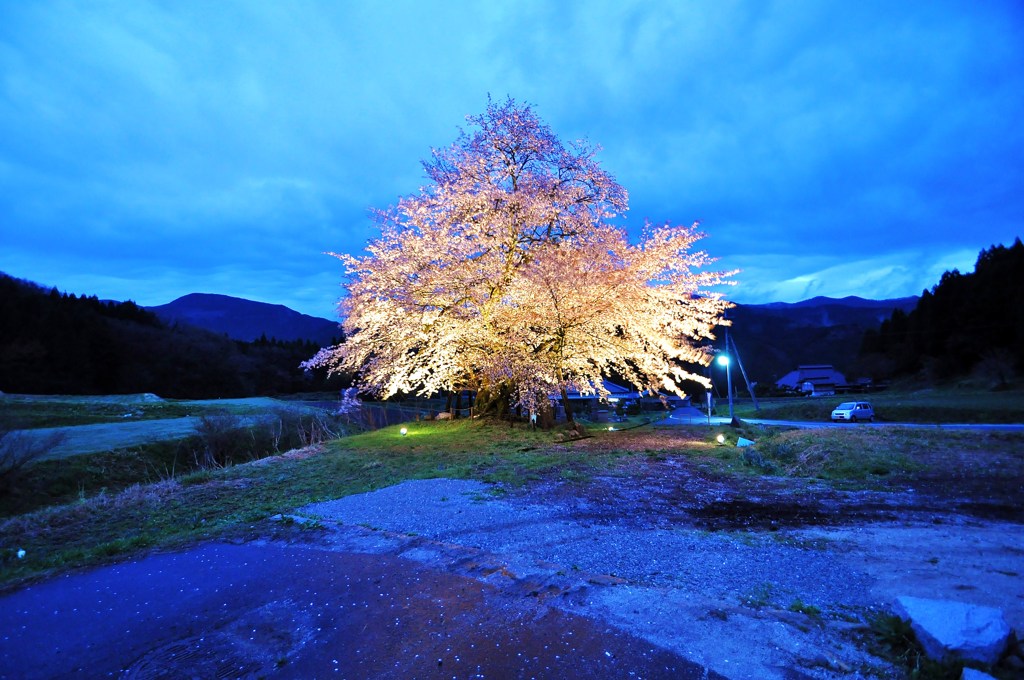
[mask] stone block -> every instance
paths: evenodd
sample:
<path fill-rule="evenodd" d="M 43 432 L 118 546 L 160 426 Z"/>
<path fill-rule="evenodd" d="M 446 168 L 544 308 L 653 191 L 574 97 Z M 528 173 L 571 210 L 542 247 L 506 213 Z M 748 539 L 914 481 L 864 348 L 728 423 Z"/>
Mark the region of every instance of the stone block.
<path fill-rule="evenodd" d="M 957 659 L 968 661 L 977 661 L 984 664 L 996 664 L 1010 642 L 1011 630 L 999 609 L 968 604 L 959 602 L 900 596 L 896 603 L 896 614 L 909 621 L 916 636 L 928 656 L 939 661 Z"/>
<path fill-rule="evenodd" d="M 960 679 L 961 680 L 998 680 L 998 679 L 984 672 L 975 669 L 964 667 Z"/>

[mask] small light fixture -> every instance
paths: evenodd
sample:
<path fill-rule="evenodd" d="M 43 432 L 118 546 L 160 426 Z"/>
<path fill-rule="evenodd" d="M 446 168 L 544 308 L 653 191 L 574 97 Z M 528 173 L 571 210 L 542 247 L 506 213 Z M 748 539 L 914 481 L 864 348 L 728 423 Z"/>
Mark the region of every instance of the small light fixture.
<path fill-rule="evenodd" d="M 405 436 L 408 434 L 408 430 L 406 427 L 402 427 L 400 430 L 400 432 L 401 436 Z"/>
<path fill-rule="evenodd" d="M 725 442 L 725 436 L 722 434 L 718 434 L 716 438 L 717 442 L 720 444 L 724 444 Z"/>
<path fill-rule="evenodd" d="M 613 426 L 608 426 L 608 431 L 615 431 L 615 427 Z"/>

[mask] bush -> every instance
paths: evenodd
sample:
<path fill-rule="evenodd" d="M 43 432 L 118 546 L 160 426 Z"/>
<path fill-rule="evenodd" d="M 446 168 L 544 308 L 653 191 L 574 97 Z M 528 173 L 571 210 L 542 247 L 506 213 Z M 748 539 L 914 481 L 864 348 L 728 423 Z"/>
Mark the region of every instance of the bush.
<path fill-rule="evenodd" d="M 0 433 L 0 494 L 5 494 L 11 491 L 27 465 L 37 460 L 67 439 L 65 432 L 56 431 L 41 436 L 31 432 L 2 429 Z"/>
<path fill-rule="evenodd" d="M 66 437 L 61 435 L 45 436 L 39 431 L 17 432 L 13 426 L 0 427 L 0 518 L 106 493 L 114 493 L 134 485 L 181 479 L 186 483 L 196 483 L 204 477 L 189 476 L 270 456 L 336 438 L 350 427 L 343 419 L 302 409 L 282 408 L 258 417 L 233 415 L 222 412 L 199 418 L 195 433 L 183 439 L 149 442 L 128 448 L 62 458 L 43 458 Z"/>
<path fill-rule="evenodd" d="M 319 414 L 312 414 L 291 410 L 280 410 L 272 415 L 252 422 L 237 416 L 223 414 L 202 416 L 197 427 L 193 455 L 194 469 L 207 469 L 223 467 L 276 454 L 296 448 L 304 447 L 337 438 L 341 429 L 332 417 Z"/>
<path fill-rule="evenodd" d="M 246 455 L 246 441 L 242 434 L 245 430 L 239 417 L 230 415 L 202 415 L 196 429 L 200 446 L 193 451 L 196 468 L 207 469 L 226 466 Z"/>

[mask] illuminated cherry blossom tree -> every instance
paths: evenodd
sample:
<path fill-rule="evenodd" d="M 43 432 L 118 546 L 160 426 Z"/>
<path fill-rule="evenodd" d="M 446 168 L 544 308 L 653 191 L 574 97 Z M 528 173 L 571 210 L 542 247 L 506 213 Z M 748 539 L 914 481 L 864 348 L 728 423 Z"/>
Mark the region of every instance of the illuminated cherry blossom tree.
<path fill-rule="evenodd" d="M 649 393 L 665 391 L 683 395 L 680 385 L 686 380 L 706 381 L 684 367 L 707 364 L 710 359 L 701 340 L 713 338 L 712 331 L 722 320 L 722 312 L 727 305 L 720 297 L 706 294 L 706 289 L 722 282 L 722 273 L 694 271 L 711 261 L 706 253 L 689 250 L 701 236 L 694 226 L 647 228 L 640 246 L 629 245 L 623 230 L 603 225 L 593 228 L 589 239 L 570 239 L 550 249 L 523 269 L 513 305 L 516 336 L 510 347 L 525 350 L 531 362 L 518 383 L 541 395 L 557 390 L 569 388 L 604 393 L 602 379 L 612 374 Z"/>
<path fill-rule="evenodd" d="M 640 244 L 631 246 L 624 231 L 608 221 L 627 210 L 627 193 L 595 160 L 596 149 L 583 142 L 563 145 L 529 107 L 509 99 L 501 104 L 490 102 L 484 114 L 466 118 L 475 129 L 424 163 L 430 184 L 376 217 L 382 232 L 361 257 L 333 254 L 345 263 L 350 279 L 340 307 L 347 339 L 343 344 L 324 349 L 306 364 L 357 373 L 361 386 L 385 398 L 400 392 L 426 395 L 468 387 L 530 408 L 567 389 L 607 395 L 602 380 L 613 374 L 646 391 L 664 390 L 682 395 L 682 381 L 707 382 L 684 367 L 710 361 L 700 342 L 711 337 L 729 304 L 709 288 L 727 281 L 728 273 L 696 271 L 713 260 L 689 249 L 701 236 L 694 227 L 648 227 Z"/>

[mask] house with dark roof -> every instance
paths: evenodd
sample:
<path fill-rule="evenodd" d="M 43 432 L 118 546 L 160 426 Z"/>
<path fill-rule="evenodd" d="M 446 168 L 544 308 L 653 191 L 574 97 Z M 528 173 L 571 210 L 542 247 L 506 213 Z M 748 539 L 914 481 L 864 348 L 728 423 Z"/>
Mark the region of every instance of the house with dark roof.
<path fill-rule="evenodd" d="M 845 389 L 847 385 L 846 378 L 831 365 L 804 365 L 786 375 L 775 383 L 778 388 L 804 393 L 814 396 L 822 396 L 834 394 L 839 390 Z"/>

